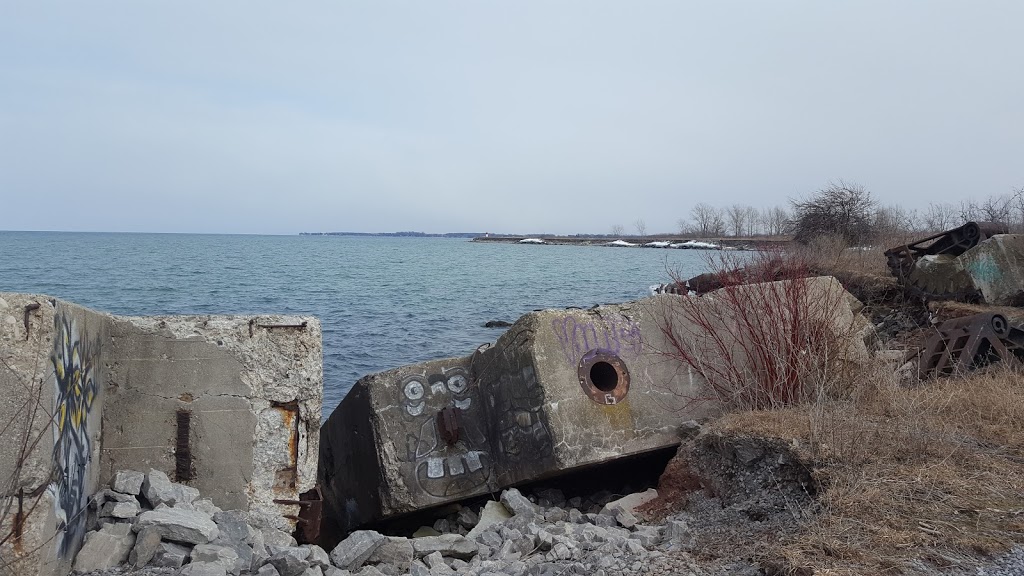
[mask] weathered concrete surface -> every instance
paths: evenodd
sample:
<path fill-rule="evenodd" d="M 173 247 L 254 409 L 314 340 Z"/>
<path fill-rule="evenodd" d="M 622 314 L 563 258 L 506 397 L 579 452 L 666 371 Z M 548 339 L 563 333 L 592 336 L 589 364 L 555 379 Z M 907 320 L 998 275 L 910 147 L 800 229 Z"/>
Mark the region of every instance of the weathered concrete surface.
<path fill-rule="evenodd" d="M 291 531 L 293 527 L 282 514 L 297 514 L 297 507 L 274 504 L 273 499 L 293 499 L 315 484 L 322 396 L 322 351 L 320 327 L 317 319 L 275 316 L 243 317 L 180 316 L 176 317 L 115 318 L 111 327 L 112 362 L 109 372 L 110 411 L 105 415 L 102 472 L 104 481 L 121 469 L 161 469 L 175 480 L 187 483 L 209 496 L 218 507 L 247 509 L 254 524 Z M 179 413 L 187 413 L 191 480 L 178 476 Z"/>
<path fill-rule="evenodd" d="M 999 306 L 1024 306 L 1024 234 L 1006 234 L 991 237 L 960 256 L 962 268 L 970 277 L 975 287 L 980 290 L 986 303 Z"/>
<path fill-rule="evenodd" d="M 85 533 L 87 498 L 122 469 L 161 470 L 193 492 L 200 488 L 221 507 L 246 509 L 253 525 L 292 532 L 295 523 L 283 516 L 298 514 L 298 506 L 273 503 L 275 499 L 295 500 L 315 484 L 322 396 L 322 350 L 320 328 L 317 319 L 276 316 L 115 317 L 40 295 L 0 293 L 0 418 L 4 441 L 0 443 L 0 477 L 3 481 L 0 534 L 18 533 L 0 548 L 0 565 L 14 565 L 16 573 L 67 574 Z"/>
<path fill-rule="evenodd" d="M 680 421 L 701 418 L 718 410 L 714 402 L 694 403 L 705 385 L 699 374 L 666 353 L 672 351 L 664 331 L 665 321 L 678 313 L 679 296 L 661 295 L 630 303 L 583 310 L 545 310 L 524 315 L 492 346 L 467 357 L 430 361 L 361 378 L 321 429 L 320 475 L 329 523 L 326 530 L 333 538 L 370 520 L 390 517 L 578 469 L 614 459 L 678 445 Z M 835 305 L 841 308 L 834 318 L 838 324 L 856 324 L 855 301 L 834 278 L 811 279 L 809 290 L 832 294 Z M 867 356 L 863 341 L 851 345 L 851 359 L 864 360 Z M 718 306 L 713 296 L 700 299 L 701 305 Z"/>
<path fill-rule="evenodd" d="M 675 425 L 681 417 L 701 417 L 700 410 L 683 413 L 687 392 L 694 392 L 700 379 L 654 353 L 663 337 L 656 321 L 663 309 L 663 296 L 627 304 L 585 310 L 546 310 L 525 315 L 490 348 L 463 358 L 444 359 L 370 375 L 359 381 L 322 428 L 320 474 L 329 516 L 342 532 L 373 519 L 392 516 L 475 495 L 498 491 L 503 487 L 624 456 L 677 445 Z M 579 369 L 586 356 L 597 348 L 620 357 L 631 382 L 603 391 L 580 381 Z M 445 436 L 444 413 L 458 430 Z"/>
<path fill-rule="evenodd" d="M 973 298 L 979 293 L 984 303 L 999 306 L 1024 306 L 1024 234 L 998 234 L 984 240 L 958 257 L 944 254 L 923 256 L 916 261 L 911 277 L 916 286 L 926 288 L 930 293 L 940 295 L 945 294 L 962 300 L 969 296 Z"/>
<path fill-rule="evenodd" d="M 0 548 L 0 558 L 14 573 L 67 574 L 84 538 L 87 498 L 99 487 L 98 471 L 100 422 L 103 406 L 104 367 L 109 352 L 104 346 L 106 334 L 105 317 L 88 309 L 37 295 L 0 293 L 0 414 L 0 428 L 4 429 L 0 450 L 0 479 L 3 483 L 2 504 L 6 513 L 0 513 L 0 534 L 13 536 Z"/>

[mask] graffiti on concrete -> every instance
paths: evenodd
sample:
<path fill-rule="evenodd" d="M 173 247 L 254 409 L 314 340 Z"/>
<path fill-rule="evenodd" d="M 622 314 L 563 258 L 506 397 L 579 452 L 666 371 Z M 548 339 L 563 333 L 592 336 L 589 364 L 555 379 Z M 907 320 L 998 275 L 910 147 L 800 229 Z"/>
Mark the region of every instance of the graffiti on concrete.
<path fill-rule="evenodd" d="M 991 284 L 1000 281 L 1003 275 L 1003 272 L 998 264 L 990 254 L 982 254 L 978 258 L 967 265 L 969 274 L 972 276 L 976 283 L 982 283 Z"/>
<path fill-rule="evenodd" d="M 90 413 L 99 391 L 95 363 L 99 348 L 98 342 L 91 342 L 83 336 L 73 318 L 59 312 L 55 317 L 54 347 L 50 358 L 54 372 L 54 434 L 53 461 L 56 477 L 47 489 L 55 501 L 54 509 L 57 519 L 57 551 L 62 558 L 75 552 L 84 534 L 88 493 L 86 485 L 91 452 L 89 429 Z"/>
<path fill-rule="evenodd" d="M 472 492 L 487 482 L 489 477 L 489 468 L 486 438 L 478 424 L 480 407 L 476 387 L 471 385 L 468 373 L 462 367 L 443 369 L 440 374 L 423 374 L 408 376 L 401 382 L 403 398 L 403 416 L 409 421 L 411 433 L 407 435 L 406 472 L 415 485 L 428 494 L 442 499 Z"/>
<path fill-rule="evenodd" d="M 543 410 L 544 392 L 537 379 L 534 367 L 530 365 L 516 367 L 501 375 L 501 382 L 498 389 L 504 392 L 498 400 L 502 404 L 494 411 L 497 416 L 498 448 L 504 458 L 513 462 L 525 460 L 540 461 L 544 458 L 553 456 L 553 446 Z"/>
<path fill-rule="evenodd" d="M 576 367 L 585 354 L 595 349 L 599 349 L 623 357 L 635 357 L 641 354 L 641 332 L 639 323 L 622 318 L 594 318 L 580 319 L 569 315 L 552 320 L 552 327 L 566 359 L 570 366 Z"/>

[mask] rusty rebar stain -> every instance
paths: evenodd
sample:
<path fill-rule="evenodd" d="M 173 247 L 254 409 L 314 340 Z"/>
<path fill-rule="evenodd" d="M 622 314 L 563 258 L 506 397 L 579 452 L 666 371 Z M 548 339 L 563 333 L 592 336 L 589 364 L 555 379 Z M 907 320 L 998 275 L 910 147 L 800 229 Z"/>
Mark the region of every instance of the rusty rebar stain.
<path fill-rule="evenodd" d="M 438 412 L 437 417 L 438 428 L 442 438 L 448 446 L 453 446 L 459 441 L 459 427 L 457 410 L 451 406 L 447 406 Z"/>
<path fill-rule="evenodd" d="M 39 309 L 41 305 L 37 302 L 26 305 L 24 311 L 24 317 L 23 321 L 25 330 L 26 338 L 26 342 L 29 338 L 30 324 L 30 320 L 31 312 Z"/>
<path fill-rule="evenodd" d="M 175 466 L 176 481 L 181 482 L 192 480 L 192 457 L 190 449 L 190 429 L 191 413 L 189 410 L 181 409 L 177 411 L 177 439 L 175 449 Z"/>

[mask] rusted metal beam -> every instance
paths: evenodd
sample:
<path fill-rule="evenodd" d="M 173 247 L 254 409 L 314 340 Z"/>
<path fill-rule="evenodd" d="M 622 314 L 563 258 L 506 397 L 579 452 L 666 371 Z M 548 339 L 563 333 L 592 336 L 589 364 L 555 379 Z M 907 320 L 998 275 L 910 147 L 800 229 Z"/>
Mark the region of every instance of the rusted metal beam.
<path fill-rule="evenodd" d="M 935 333 L 926 342 L 923 349 L 918 353 L 919 376 L 923 378 L 963 373 L 998 362 L 1010 362 L 1024 366 L 1024 327 L 1011 324 L 1004 315 L 995 313 L 984 313 L 950 320 L 937 327 Z"/>

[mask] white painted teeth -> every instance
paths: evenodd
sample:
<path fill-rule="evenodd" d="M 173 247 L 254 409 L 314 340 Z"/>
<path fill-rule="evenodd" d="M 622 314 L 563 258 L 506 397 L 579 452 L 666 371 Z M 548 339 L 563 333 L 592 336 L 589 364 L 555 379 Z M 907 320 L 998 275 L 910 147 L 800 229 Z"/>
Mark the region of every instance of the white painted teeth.
<path fill-rule="evenodd" d="M 427 477 L 433 479 L 442 478 L 444 475 L 444 464 L 443 466 L 444 459 L 440 458 L 427 458 Z"/>
<path fill-rule="evenodd" d="M 448 472 L 451 476 L 455 476 L 463 474 L 465 470 L 463 463 L 463 458 L 460 456 L 452 456 L 447 459 Z"/>
<path fill-rule="evenodd" d="M 446 476 L 458 476 L 467 473 L 477 472 L 483 468 L 483 464 L 480 457 L 486 453 L 480 451 L 468 451 L 468 452 L 447 457 L 432 457 L 426 459 L 426 477 L 432 479 L 438 479 Z"/>
<path fill-rule="evenodd" d="M 465 461 L 467 466 L 471 472 L 475 472 L 483 468 L 480 458 L 483 452 L 477 451 L 470 451 L 465 454 Z"/>

